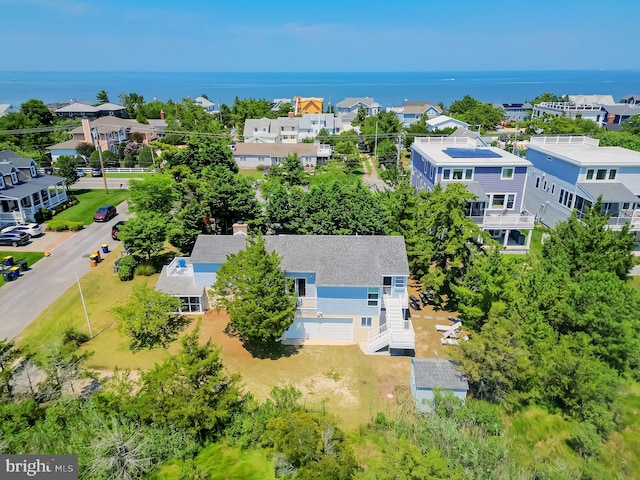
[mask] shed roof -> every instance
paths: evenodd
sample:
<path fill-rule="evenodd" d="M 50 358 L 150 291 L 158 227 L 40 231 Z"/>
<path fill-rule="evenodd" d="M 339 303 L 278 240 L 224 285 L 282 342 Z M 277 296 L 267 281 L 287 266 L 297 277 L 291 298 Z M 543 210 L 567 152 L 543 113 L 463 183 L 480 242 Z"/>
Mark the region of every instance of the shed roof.
<path fill-rule="evenodd" d="M 409 270 L 404 239 L 400 236 L 345 236 L 311 235 L 280 235 L 276 236 L 264 236 L 267 251 L 275 251 L 282 257 L 281 268 L 289 272 L 315 272 L 317 285 L 346 286 L 364 286 L 379 285 L 381 277 L 387 275 L 409 275 Z M 196 263 L 224 263 L 228 254 L 235 254 L 246 246 L 247 237 L 239 236 L 199 235 L 191 255 L 191 262 Z"/>
<path fill-rule="evenodd" d="M 164 265 L 157 282 L 155 289 L 172 295 L 191 296 L 202 296 L 206 295 L 204 286 L 194 284 L 194 277 L 191 275 L 179 276 L 181 275 L 168 275 L 168 266 Z"/>
<path fill-rule="evenodd" d="M 412 358 L 411 362 L 415 380 L 416 387 L 420 389 L 431 389 L 468 390 L 469 386 L 465 377 L 456 367 L 454 362 L 446 359 L 432 358 Z"/>

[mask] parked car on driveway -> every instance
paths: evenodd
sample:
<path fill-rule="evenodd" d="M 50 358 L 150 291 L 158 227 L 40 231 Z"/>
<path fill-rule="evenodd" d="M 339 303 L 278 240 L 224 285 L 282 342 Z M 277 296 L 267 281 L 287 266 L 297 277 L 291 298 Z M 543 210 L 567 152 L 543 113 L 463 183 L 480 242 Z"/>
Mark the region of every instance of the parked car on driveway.
<path fill-rule="evenodd" d="M 29 241 L 30 237 L 27 233 L 21 232 L 6 232 L 4 233 L 0 233 L 0 245 L 9 245 L 14 247 L 26 245 Z"/>
<path fill-rule="evenodd" d="M 42 227 L 37 223 L 29 223 L 31 224 L 9 226 L 1 230 L 0 233 L 17 232 L 22 232 L 27 233 L 31 237 L 37 237 L 43 235 Z"/>
<path fill-rule="evenodd" d="M 115 217 L 117 213 L 116 208 L 111 205 L 107 205 L 99 208 L 93 216 L 94 222 L 106 222 Z"/>
<path fill-rule="evenodd" d="M 81 168 L 77 168 L 76 171 L 77 176 L 80 177 L 84 177 L 86 176 L 86 172 Z"/>
<path fill-rule="evenodd" d="M 93 168 L 91 171 L 91 176 L 94 177 L 101 177 L 103 176 L 101 168 Z"/>
<path fill-rule="evenodd" d="M 127 221 L 119 221 L 112 226 L 111 235 L 113 240 L 118 240 L 118 235 L 121 228 L 126 222 Z"/>

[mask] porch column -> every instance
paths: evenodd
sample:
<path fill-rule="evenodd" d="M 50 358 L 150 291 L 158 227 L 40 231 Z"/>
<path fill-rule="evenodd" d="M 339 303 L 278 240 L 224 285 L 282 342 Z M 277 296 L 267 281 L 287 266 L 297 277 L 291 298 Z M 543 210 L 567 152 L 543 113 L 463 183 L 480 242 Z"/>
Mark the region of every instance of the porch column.
<path fill-rule="evenodd" d="M 505 230 L 503 245 L 506 250 L 507 247 L 509 238 L 510 230 Z"/>
<path fill-rule="evenodd" d="M 16 204 L 17 204 L 21 219 L 22 222 L 25 222 L 26 220 L 25 212 L 24 211 L 20 200 L 15 200 Z"/>
<path fill-rule="evenodd" d="M 532 236 L 533 230 L 529 230 L 527 236 L 526 247 L 528 251 L 530 249 L 530 245 Z"/>

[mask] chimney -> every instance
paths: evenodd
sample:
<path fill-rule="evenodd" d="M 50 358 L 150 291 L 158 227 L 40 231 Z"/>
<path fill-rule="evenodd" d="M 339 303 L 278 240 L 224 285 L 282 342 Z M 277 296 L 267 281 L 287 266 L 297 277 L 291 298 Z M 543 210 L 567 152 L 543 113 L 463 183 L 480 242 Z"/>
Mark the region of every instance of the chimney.
<path fill-rule="evenodd" d="M 92 145 L 95 145 L 92 138 L 91 134 L 90 125 L 88 117 L 84 116 L 83 116 L 81 121 L 82 123 L 82 128 L 84 137 L 84 141 Z"/>
<path fill-rule="evenodd" d="M 294 112 L 288 112 L 288 118 L 293 119 L 294 117 Z"/>
<path fill-rule="evenodd" d="M 161 110 L 160 113 L 160 119 L 163 120 L 165 119 L 165 114 L 163 110 Z"/>
<path fill-rule="evenodd" d="M 248 234 L 248 225 L 243 223 L 244 222 L 240 221 L 232 225 L 233 231 L 233 235 L 242 235 L 247 236 Z"/>

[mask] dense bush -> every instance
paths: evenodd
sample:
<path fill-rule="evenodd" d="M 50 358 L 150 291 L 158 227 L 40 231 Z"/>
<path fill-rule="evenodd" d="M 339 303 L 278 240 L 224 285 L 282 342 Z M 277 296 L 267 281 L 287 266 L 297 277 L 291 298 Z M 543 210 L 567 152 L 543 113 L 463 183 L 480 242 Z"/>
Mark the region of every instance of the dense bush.
<path fill-rule="evenodd" d="M 47 230 L 55 231 L 57 232 L 66 230 L 75 231 L 81 230 L 85 225 L 81 222 L 66 220 L 53 220 L 47 223 Z"/>
<path fill-rule="evenodd" d="M 62 333 L 62 341 L 64 345 L 73 345 L 77 347 L 91 339 L 90 338 L 89 335 L 85 333 L 80 331 L 72 326 L 68 326 Z"/>
<path fill-rule="evenodd" d="M 140 264 L 142 265 L 138 265 L 135 269 L 135 275 L 142 276 L 150 276 L 157 272 L 154 266 L 149 264 Z"/>
<path fill-rule="evenodd" d="M 118 274 L 121 281 L 127 281 L 133 279 L 135 270 L 137 265 L 137 261 L 135 257 L 131 255 L 128 255 L 120 259 L 118 270 Z"/>
<path fill-rule="evenodd" d="M 587 422 L 583 422 L 576 425 L 571 429 L 570 436 L 567 440 L 567 444 L 575 451 L 583 457 L 598 456 L 602 450 L 602 440 L 595 426 Z"/>

